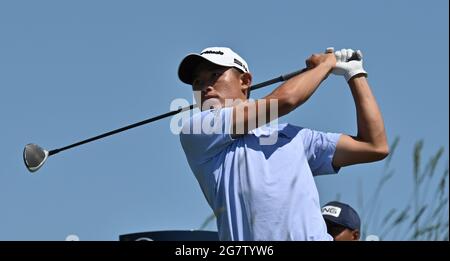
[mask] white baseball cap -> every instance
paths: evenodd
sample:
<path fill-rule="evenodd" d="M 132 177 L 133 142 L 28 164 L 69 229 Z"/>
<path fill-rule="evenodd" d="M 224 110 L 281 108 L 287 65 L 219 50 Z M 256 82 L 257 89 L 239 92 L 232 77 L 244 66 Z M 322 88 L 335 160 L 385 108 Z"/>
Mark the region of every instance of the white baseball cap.
<path fill-rule="evenodd" d="M 208 61 L 214 64 L 227 67 L 234 67 L 238 69 L 243 72 L 249 72 L 248 66 L 245 60 L 231 49 L 226 47 L 208 47 L 200 52 L 200 54 L 194 53 L 189 54 L 184 58 L 180 64 L 178 71 L 178 75 L 181 81 L 187 84 L 192 84 L 193 80 L 193 73 L 197 66 L 201 63 Z"/>

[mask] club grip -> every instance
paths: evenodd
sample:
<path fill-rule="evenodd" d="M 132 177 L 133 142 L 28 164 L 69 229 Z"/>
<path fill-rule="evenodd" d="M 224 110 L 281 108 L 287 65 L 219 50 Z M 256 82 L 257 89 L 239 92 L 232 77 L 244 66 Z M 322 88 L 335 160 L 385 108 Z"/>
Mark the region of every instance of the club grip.
<path fill-rule="evenodd" d="M 280 76 L 280 81 L 286 81 L 293 77 L 302 73 L 308 70 L 309 69 L 306 68 L 293 72 Z M 361 58 L 357 52 L 354 52 L 350 58 L 346 61 L 361 60 Z"/>
<path fill-rule="evenodd" d="M 349 61 L 358 60 L 358 61 L 362 59 L 358 53 L 358 52 L 355 51 L 352 55 L 347 61 Z"/>

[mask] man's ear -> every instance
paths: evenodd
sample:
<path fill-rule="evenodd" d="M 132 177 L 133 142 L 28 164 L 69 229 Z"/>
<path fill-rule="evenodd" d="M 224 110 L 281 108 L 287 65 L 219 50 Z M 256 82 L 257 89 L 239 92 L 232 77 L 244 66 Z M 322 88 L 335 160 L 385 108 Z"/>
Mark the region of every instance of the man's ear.
<path fill-rule="evenodd" d="M 352 231 L 352 236 L 354 240 L 359 240 L 360 238 L 360 233 L 358 229 Z"/>
<path fill-rule="evenodd" d="M 244 94 L 247 95 L 247 94 L 250 90 L 249 89 L 251 85 L 252 81 L 252 75 L 249 73 L 242 73 L 240 76 L 241 85 L 241 89 Z"/>

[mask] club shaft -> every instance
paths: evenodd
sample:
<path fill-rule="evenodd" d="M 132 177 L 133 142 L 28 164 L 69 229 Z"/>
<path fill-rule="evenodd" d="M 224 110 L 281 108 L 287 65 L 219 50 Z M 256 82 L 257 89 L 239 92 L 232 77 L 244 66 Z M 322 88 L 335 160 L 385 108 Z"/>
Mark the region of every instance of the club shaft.
<path fill-rule="evenodd" d="M 58 153 L 90 142 L 110 136 L 130 129 L 134 128 L 168 117 L 175 115 L 184 111 L 190 110 L 198 106 L 193 104 L 189 106 L 165 113 L 142 121 L 114 130 L 107 132 L 103 134 L 80 141 L 67 146 L 49 151 L 49 156 L 53 155 Z M 290 73 L 286 74 L 252 86 L 249 89 L 254 90 L 271 85 L 275 83 L 282 82 L 287 80 L 306 71 L 308 69 L 303 69 Z"/>
<path fill-rule="evenodd" d="M 282 82 L 287 80 L 306 71 L 306 67 L 305 69 L 300 70 L 280 76 L 252 86 L 250 88 L 252 91 L 266 86 L 271 85 L 275 83 Z"/>
<path fill-rule="evenodd" d="M 110 131 L 106 133 L 93 137 L 84 140 L 67 146 L 49 151 L 49 156 L 53 155 L 62 151 L 78 146 L 103 138 L 122 132 L 136 127 L 156 121 L 179 113 L 184 111 L 193 109 L 196 105 L 192 105 L 185 107 L 177 110 L 168 112 L 139 122 L 132 124 L 126 126 L 115 130 Z"/>

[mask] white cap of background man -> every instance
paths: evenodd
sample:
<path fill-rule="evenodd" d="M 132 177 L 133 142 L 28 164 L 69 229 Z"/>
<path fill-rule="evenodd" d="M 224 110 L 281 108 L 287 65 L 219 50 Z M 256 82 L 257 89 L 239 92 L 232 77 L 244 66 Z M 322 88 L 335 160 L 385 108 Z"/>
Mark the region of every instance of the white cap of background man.
<path fill-rule="evenodd" d="M 181 81 L 187 84 L 192 85 L 193 79 L 193 73 L 197 66 L 202 63 L 206 61 L 210 62 L 217 65 L 227 67 L 233 67 L 243 72 L 249 73 L 249 68 L 247 62 L 240 56 L 231 49 L 226 47 L 208 47 L 200 52 L 199 54 L 195 53 L 188 54 L 181 62 L 178 71 L 178 75 Z"/>

